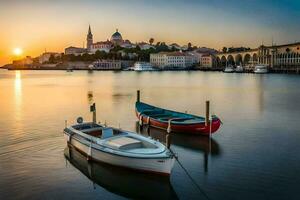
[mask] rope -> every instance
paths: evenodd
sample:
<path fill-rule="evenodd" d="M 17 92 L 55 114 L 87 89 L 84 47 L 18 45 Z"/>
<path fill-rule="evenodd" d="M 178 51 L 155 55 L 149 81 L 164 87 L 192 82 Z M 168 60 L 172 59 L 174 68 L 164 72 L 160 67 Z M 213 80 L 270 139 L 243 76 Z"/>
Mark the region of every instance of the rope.
<path fill-rule="evenodd" d="M 174 156 L 176 160 L 180 166 L 184 171 L 193 183 L 197 188 L 203 195 L 206 199 L 210 200 L 210 198 L 208 196 L 200 187 L 197 183 L 188 172 L 187 170 L 178 159 L 178 157 L 176 156 Z M 173 154 L 174 155 L 175 155 L 173 151 L 170 149 Z"/>

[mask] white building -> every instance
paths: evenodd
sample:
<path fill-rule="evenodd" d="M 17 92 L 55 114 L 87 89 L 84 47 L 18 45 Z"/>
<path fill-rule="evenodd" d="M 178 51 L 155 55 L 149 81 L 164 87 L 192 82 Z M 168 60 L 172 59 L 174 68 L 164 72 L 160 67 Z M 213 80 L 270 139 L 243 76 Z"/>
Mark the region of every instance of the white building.
<path fill-rule="evenodd" d="M 84 48 L 82 48 L 70 46 L 70 47 L 65 48 L 65 55 L 70 55 L 72 54 L 78 56 L 76 55 L 81 55 L 85 53 L 86 53 L 86 49 Z"/>
<path fill-rule="evenodd" d="M 51 52 L 46 52 L 44 53 L 38 57 L 39 61 L 39 63 L 44 64 L 42 63 L 48 62 L 52 54 L 55 58 L 61 56 L 61 53 Z"/>
<path fill-rule="evenodd" d="M 90 53 L 94 53 L 98 50 L 101 51 L 105 51 L 107 54 L 113 47 L 113 43 L 107 40 L 107 41 L 100 42 L 94 43 L 91 45 L 90 49 Z"/>
<path fill-rule="evenodd" d="M 133 44 L 128 40 L 124 40 L 120 45 L 121 47 L 126 48 L 135 48 L 136 46 L 137 45 Z"/>
<path fill-rule="evenodd" d="M 195 64 L 196 64 L 196 58 L 193 56 L 186 53 L 180 52 L 159 52 L 161 53 L 151 54 L 150 55 L 150 62 L 153 66 L 158 67 L 163 69 L 164 68 L 179 69 L 191 67 Z"/>

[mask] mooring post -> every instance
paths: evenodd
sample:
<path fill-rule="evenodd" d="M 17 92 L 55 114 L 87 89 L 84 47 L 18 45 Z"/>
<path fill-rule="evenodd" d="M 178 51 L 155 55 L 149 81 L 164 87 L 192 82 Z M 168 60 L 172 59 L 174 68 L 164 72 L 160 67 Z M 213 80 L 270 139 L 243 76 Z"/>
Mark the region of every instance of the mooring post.
<path fill-rule="evenodd" d="M 209 112 L 210 102 L 208 101 L 206 101 L 206 115 L 205 122 L 205 126 L 208 126 L 209 122 Z"/>
<path fill-rule="evenodd" d="M 140 102 L 140 90 L 137 90 L 137 102 Z"/>

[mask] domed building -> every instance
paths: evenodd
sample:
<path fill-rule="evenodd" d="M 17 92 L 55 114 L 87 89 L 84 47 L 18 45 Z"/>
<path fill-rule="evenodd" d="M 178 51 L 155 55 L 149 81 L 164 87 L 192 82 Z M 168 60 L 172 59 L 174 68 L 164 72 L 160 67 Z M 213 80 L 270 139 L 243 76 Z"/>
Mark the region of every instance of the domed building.
<path fill-rule="evenodd" d="M 123 43 L 123 39 L 122 36 L 118 31 L 118 29 L 115 30 L 117 31 L 113 34 L 112 35 L 110 40 L 113 44 L 118 45 L 122 44 Z"/>

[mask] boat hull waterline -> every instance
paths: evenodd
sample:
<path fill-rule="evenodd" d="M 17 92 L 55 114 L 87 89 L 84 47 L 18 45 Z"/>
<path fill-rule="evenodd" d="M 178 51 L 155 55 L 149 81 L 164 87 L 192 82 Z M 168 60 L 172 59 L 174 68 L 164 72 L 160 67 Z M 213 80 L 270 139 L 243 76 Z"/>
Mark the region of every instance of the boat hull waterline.
<path fill-rule="evenodd" d="M 64 131 L 65 139 L 67 140 L 68 144 L 87 156 L 91 160 L 108 164 L 112 165 L 126 168 L 143 172 L 160 174 L 169 176 L 173 167 L 175 161 L 175 157 L 170 153 L 168 149 L 165 149 L 164 152 L 158 152 L 150 155 L 130 154 L 127 155 L 123 153 L 119 154 L 117 150 L 111 149 L 104 146 L 98 145 L 96 141 L 91 142 L 73 133 L 69 131 Z"/>
<path fill-rule="evenodd" d="M 164 109 L 160 108 L 140 102 L 136 102 L 136 115 L 139 120 L 143 123 L 153 127 L 162 129 L 167 130 L 169 127 L 172 132 L 196 134 L 207 135 L 215 133 L 219 129 L 221 124 L 221 120 L 217 117 L 213 115 L 212 122 L 207 124 L 209 125 L 205 125 L 205 118 L 185 113 L 182 113 Z M 166 112 L 165 116 L 168 114 L 174 118 L 170 117 L 171 121 L 170 123 L 168 120 L 163 120 L 150 114 L 147 114 L 152 110 L 158 113 L 161 111 L 161 116 Z M 185 123 L 185 119 L 187 119 Z"/>

